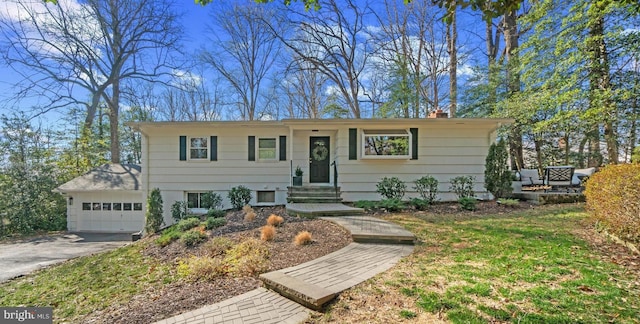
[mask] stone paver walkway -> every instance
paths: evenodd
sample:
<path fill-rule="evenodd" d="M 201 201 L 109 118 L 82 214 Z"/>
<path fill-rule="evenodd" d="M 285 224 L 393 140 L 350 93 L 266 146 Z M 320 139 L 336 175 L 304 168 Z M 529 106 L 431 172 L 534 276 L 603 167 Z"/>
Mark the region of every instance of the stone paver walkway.
<path fill-rule="evenodd" d="M 158 322 L 156 324 L 193 324 L 224 323 L 242 324 L 265 323 L 299 323 L 304 321 L 312 311 L 302 305 L 315 309 L 319 309 L 339 293 L 391 268 L 402 258 L 412 253 L 414 245 L 406 244 L 415 241 L 413 234 L 394 224 L 375 218 L 364 216 L 346 216 L 326 218 L 339 224 L 351 232 L 354 237 L 358 235 L 376 235 L 380 237 L 391 238 L 390 242 L 403 244 L 364 244 L 355 242 L 340 250 L 312 261 L 292 267 L 264 274 L 260 276 L 267 287 L 277 290 L 280 294 L 264 288 L 260 288 L 239 296 Z"/>
<path fill-rule="evenodd" d="M 206 306 L 200 309 L 157 322 L 157 324 L 216 324 L 220 323 L 265 324 L 275 323 L 296 324 L 302 322 L 308 317 L 310 310 L 276 293 L 263 288 L 259 288 L 216 304 Z"/>

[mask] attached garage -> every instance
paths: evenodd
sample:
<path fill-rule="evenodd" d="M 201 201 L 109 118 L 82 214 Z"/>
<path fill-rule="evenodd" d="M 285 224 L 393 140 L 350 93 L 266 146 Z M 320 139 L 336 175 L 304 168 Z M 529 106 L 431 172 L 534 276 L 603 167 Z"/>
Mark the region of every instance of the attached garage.
<path fill-rule="evenodd" d="M 140 186 L 140 166 L 129 164 L 106 164 L 72 180 L 60 186 L 56 189 L 67 197 L 67 226 L 69 231 L 84 232 L 136 232 L 144 229 L 144 200 Z"/>

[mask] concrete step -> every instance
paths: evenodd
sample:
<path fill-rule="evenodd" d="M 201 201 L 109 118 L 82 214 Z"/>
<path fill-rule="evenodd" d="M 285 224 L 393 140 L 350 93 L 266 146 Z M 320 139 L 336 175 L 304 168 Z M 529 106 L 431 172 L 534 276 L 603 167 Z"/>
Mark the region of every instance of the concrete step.
<path fill-rule="evenodd" d="M 338 203 L 342 202 L 342 198 L 341 197 L 335 198 L 337 197 L 288 197 L 286 202 L 293 203 Z"/>
<path fill-rule="evenodd" d="M 335 192 L 336 188 L 332 186 L 312 186 L 306 185 L 308 186 L 289 186 L 287 187 L 289 192 Z M 340 187 L 337 187 L 337 190 L 340 191 Z"/>
<path fill-rule="evenodd" d="M 300 217 L 306 217 L 311 218 L 329 216 L 336 216 L 359 215 L 364 214 L 364 209 L 351 207 L 345 205 L 340 203 L 296 203 L 292 202 L 287 204 L 286 208 L 288 215 L 296 215 Z"/>
<path fill-rule="evenodd" d="M 343 217 L 320 217 L 322 219 L 333 222 L 349 230 L 354 242 L 363 243 L 396 244 L 406 244 L 413 245 L 416 239 L 415 235 L 398 225 L 376 218 L 368 216 L 345 216 Z"/>

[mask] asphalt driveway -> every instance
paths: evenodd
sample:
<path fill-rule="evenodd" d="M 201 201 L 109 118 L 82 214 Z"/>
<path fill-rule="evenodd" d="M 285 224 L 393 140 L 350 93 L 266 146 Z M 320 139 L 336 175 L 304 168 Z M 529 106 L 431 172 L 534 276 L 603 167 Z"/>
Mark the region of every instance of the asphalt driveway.
<path fill-rule="evenodd" d="M 0 283 L 10 279 L 27 274 L 38 269 L 76 257 L 113 249 L 123 246 L 131 242 L 131 234 L 82 233 L 69 233 L 65 234 L 57 234 L 8 243 L 0 243 Z"/>

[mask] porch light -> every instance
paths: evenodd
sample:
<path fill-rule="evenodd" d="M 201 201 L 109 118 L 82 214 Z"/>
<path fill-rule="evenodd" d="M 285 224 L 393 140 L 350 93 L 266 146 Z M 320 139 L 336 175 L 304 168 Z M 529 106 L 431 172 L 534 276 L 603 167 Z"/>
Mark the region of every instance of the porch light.
<path fill-rule="evenodd" d="M 68 200 L 69 205 L 73 205 L 73 197 L 70 196 Z"/>

